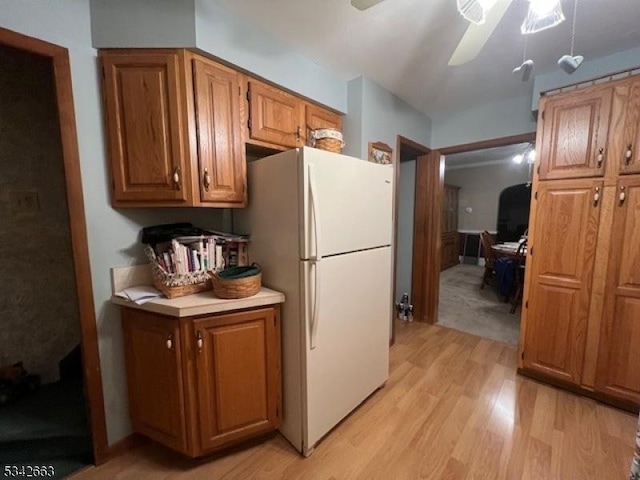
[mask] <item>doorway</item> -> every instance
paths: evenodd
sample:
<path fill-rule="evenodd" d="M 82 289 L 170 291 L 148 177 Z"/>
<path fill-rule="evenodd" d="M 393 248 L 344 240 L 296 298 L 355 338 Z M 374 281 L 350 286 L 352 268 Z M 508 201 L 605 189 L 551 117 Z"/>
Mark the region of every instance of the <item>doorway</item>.
<path fill-rule="evenodd" d="M 0 180 L 1 249 L 0 267 L 7 282 L 0 297 L 3 319 L 0 338 L 1 393 L 0 448 L 4 465 L 51 465 L 57 476 L 65 476 L 84 465 L 105 461 L 107 457 L 107 440 L 85 220 L 68 52 L 64 48 L 0 28 L 0 96 L 4 96 L 0 116 L 0 161 L 2 165 Z"/>
<path fill-rule="evenodd" d="M 530 182 L 533 168 L 520 156 L 530 148 L 530 142 L 458 153 L 445 157 L 445 199 L 443 205 L 443 218 L 450 217 L 448 222 L 443 222 L 443 244 L 451 244 L 452 253 L 442 249 L 443 262 L 441 267 L 438 324 L 443 326 L 514 345 L 518 344 L 520 329 L 518 284 L 525 279 L 518 267 L 524 257 L 515 255 L 507 258 L 485 250 L 488 242 L 516 246 L 528 227 L 531 191 Z M 479 240 L 484 236 L 484 243 Z"/>
<path fill-rule="evenodd" d="M 523 143 L 529 143 L 535 141 L 535 132 L 446 148 L 439 151 L 431 151 L 421 158 L 416 169 L 415 190 L 415 201 L 412 270 L 412 294 L 411 299 L 415 306 L 415 320 L 433 324 L 437 323 L 440 289 L 440 276 L 441 256 L 443 252 L 442 241 L 442 229 L 441 225 L 444 194 L 445 160 L 448 156 L 468 152 L 479 151 Z"/>

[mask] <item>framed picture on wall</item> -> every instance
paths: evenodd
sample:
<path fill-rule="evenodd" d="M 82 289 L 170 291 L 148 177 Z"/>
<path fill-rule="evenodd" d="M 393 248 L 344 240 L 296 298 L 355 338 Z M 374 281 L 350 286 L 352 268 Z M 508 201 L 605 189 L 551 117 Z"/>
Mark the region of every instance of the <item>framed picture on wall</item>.
<path fill-rule="evenodd" d="M 390 146 L 382 142 L 369 142 L 368 153 L 368 160 L 375 163 L 382 164 L 392 164 L 392 155 L 393 151 Z"/>

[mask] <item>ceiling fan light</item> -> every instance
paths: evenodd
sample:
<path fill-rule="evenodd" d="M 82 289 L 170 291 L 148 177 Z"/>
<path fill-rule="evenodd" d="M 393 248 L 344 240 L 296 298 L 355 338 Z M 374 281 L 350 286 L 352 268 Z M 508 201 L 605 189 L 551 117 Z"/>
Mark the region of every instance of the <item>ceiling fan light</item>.
<path fill-rule="evenodd" d="M 563 13 L 560 0 L 530 0 L 530 3 L 527 15 L 521 27 L 521 34 L 528 34 L 536 33 L 541 31 L 558 25 L 564 21 L 565 17 Z"/>
<path fill-rule="evenodd" d="M 479 25 L 483 24 L 486 19 L 486 14 L 489 9 L 495 2 L 495 0 L 457 0 L 457 4 L 458 12 L 467 20 L 474 24 Z M 486 8 L 485 5 L 489 5 Z"/>

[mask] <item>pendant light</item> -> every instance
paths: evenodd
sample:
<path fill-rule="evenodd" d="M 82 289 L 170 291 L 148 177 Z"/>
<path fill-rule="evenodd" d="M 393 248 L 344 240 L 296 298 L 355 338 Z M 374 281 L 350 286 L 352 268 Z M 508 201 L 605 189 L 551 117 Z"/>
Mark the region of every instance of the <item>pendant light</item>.
<path fill-rule="evenodd" d="M 523 35 L 535 33 L 555 26 L 563 22 L 565 19 L 562 9 L 560 0 L 529 0 L 530 3 L 527 15 L 524 22 L 521 27 L 521 32 Z"/>
<path fill-rule="evenodd" d="M 576 28 L 576 23 L 578 0 L 574 0 L 574 8 L 572 24 L 571 50 L 569 55 L 564 55 L 558 60 L 558 64 L 566 73 L 571 74 L 573 73 L 580 67 L 584 60 L 584 57 L 581 55 L 574 55 L 575 34 Z"/>
<path fill-rule="evenodd" d="M 534 66 L 533 60 L 526 58 L 527 48 L 527 36 L 524 36 L 523 60 L 521 65 L 513 69 L 512 73 L 521 75 L 521 81 L 526 82 L 529 80 L 532 71 Z"/>
<path fill-rule="evenodd" d="M 457 0 L 457 4 L 458 12 L 467 20 L 474 24 L 479 25 L 483 24 L 485 21 L 487 12 L 493 7 L 497 0 Z"/>

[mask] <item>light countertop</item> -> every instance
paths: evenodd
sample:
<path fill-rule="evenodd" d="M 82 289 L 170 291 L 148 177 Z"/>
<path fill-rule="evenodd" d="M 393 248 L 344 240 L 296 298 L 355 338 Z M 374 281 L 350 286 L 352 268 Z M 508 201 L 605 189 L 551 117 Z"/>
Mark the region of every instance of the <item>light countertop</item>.
<path fill-rule="evenodd" d="M 237 299 L 221 299 L 213 296 L 213 291 L 202 292 L 172 299 L 162 298 L 155 299 L 141 305 L 135 303 L 114 295 L 111 299 L 112 303 L 123 306 L 175 317 L 186 317 L 219 313 L 228 311 L 258 307 L 276 304 L 284 302 L 285 297 L 282 293 L 263 287 L 258 294 L 247 298 Z"/>
<path fill-rule="evenodd" d="M 281 303 L 285 301 L 285 294 L 263 287 L 255 296 L 239 299 L 221 299 L 214 296 L 212 291 L 208 291 L 171 299 L 161 297 L 140 305 L 126 299 L 112 295 L 111 302 L 118 305 L 175 317 L 186 317 L 213 314 L 236 310 L 253 308 Z M 111 272 L 112 282 L 112 293 L 134 285 L 152 285 L 149 266 L 145 265 L 140 266 L 114 267 Z"/>

